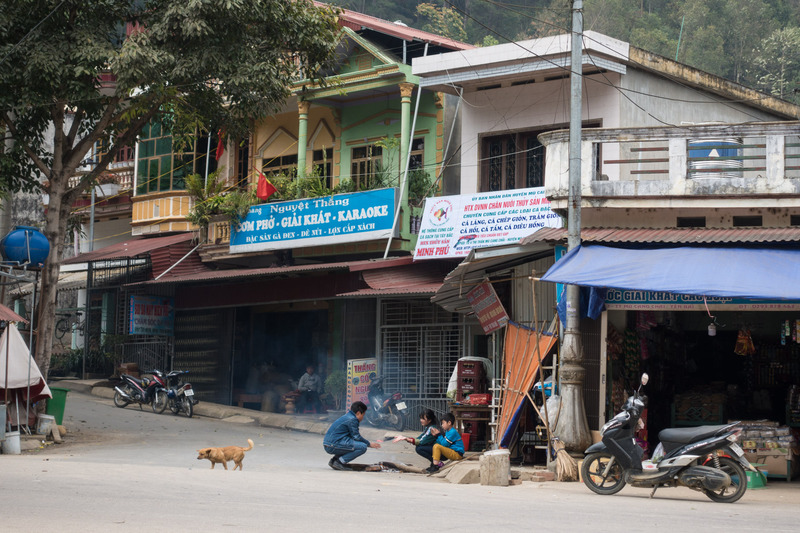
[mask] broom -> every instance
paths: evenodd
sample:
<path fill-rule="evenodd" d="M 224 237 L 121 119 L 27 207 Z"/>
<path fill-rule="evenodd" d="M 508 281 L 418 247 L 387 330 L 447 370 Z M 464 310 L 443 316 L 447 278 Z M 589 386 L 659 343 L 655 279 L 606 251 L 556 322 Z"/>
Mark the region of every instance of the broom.
<path fill-rule="evenodd" d="M 576 462 L 565 449 L 565 445 L 556 437 L 552 436 L 552 430 L 550 427 L 547 406 L 547 398 L 542 363 L 541 352 L 539 350 L 542 326 L 538 326 L 538 322 L 537 309 L 535 295 L 535 285 L 536 281 L 532 270 L 530 278 L 532 285 L 533 310 L 534 314 L 534 322 L 537 326 L 536 352 L 538 359 L 538 370 L 540 381 L 542 384 L 542 391 L 545 427 L 551 443 L 551 447 L 556 459 L 556 481 L 576 481 L 578 478 L 578 471 Z M 560 415 L 561 403 L 558 412 L 557 417 Z"/>
<path fill-rule="evenodd" d="M 556 456 L 556 481 L 578 481 L 578 472 L 577 463 L 574 458 L 572 458 L 566 450 L 564 444 L 555 436 L 552 441 L 552 446 Z"/>

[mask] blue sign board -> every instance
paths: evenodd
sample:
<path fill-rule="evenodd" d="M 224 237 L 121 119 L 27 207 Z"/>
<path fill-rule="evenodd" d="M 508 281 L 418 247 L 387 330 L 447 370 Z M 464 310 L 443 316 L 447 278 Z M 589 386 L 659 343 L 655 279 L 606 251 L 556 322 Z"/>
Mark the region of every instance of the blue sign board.
<path fill-rule="evenodd" d="M 608 289 L 605 301 L 606 308 L 610 310 L 618 309 L 633 310 L 705 310 L 707 305 L 709 309 L 720 310 L 752 310 L 779 311 L 796 310 L 800 309 L 800 302 L 788 300 L 752 300 L 740 298 L 688 295 L 638 290 Z"/>
<path fill-rule="evenodd" d="M 169 336 L 174 334 L 174 303 L 173 298 L 141 295 L 131 295 L 130 300 L 130 314 L 129 334 L 162 335 Z"/>
<path fill-rule="evenodd" d="M 391 236 L 396 203 L 396 188 L 387 188 L 360 192 L 264 204 L 251 207 L 248 215 L 238 228 L 232 227 L 230 241 L 230 253 L 239 253 L 316 246 L 387 238 Z"/>

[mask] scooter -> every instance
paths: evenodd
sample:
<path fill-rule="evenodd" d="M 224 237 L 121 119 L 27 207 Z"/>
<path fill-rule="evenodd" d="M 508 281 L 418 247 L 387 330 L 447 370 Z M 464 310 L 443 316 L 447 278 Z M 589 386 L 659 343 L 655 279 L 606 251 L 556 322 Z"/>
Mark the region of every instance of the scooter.
<path fill-rule="evenodd" d="M 191 384 L 187 382 L 182 382 L 182 377 L 190 371 L 174 371 L 168 373 L 165 378 L 167 383 L 166 387 L 156 390 L 153 402 L 153 410 L 158 413 L 162 413 L 168 406 L 172 413 L 176 415 L 183 411 L 190 419 L 193 415 L 193 406 L 199 402 L 194 397 L 194 390 Z"/>
<path fill-rule="evenodd" d="M 155 401 L 158 391 L 162 391 L 166 385 L 164 374 L 158 370 L 153 370 L 145 373 L 152 374 L 152 379 L 145 377 L 140 379 L 128 374 L 122 374 L 120 385 L 116 386 L 113 400 L 115 405 L 121 409 L 132 403 L 137 403 L 141 405 L 151 405 L 155 413 L 159 411 L 157 406 L 159 402 Z"/>
<path fill-rule="evenodd" d="M 652 489 L 651 499 L 658 488 L 683 486 L 703 493 L 715 502 L 732 503 L 738 501 L 745 493 L 747 486 L 746 471 L 758 472 L 745 457 L 742 449 L 736 442 L 742 430 L 739 422 L 723 425 L 665 429 L 659 432 L 660 443 L 653 454 L 654 460 L 642 462 L 643 449 L 637 445 L 633 437 L 637 428 L 642 426 L 640 418 L 647 399 L 641 395 L 641 388 L 648 383 L 648 374 L 643 374 L 640 387 L 627 399 L 622 411 L 601 428 L 602 441 L 588 447 L 581 469 L 584 484 L 596 494 L 609 495 L 617 493 L 627 484 L 637 487 Z"/>
<path fill-rule="evenodd" d="M 398 431 L 402 431 L 405 426 L 405 420 L 407 409 L 406 403 L 402 401 L 402 394 L 398 392 L 388 394 L 383 392 L 383 377 L 379 377 L 372 380 L 369 385 L 368 392 L 368 397 L 370 406 L 365 415 L 366 421 L 371 425 L 376 427 L 385 426 Z"/>

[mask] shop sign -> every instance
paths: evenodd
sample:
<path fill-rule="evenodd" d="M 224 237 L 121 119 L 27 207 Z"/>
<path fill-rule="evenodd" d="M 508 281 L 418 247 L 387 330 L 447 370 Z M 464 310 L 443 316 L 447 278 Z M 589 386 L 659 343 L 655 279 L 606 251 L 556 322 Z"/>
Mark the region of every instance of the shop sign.
<path fill-rule="evenodd" d="M 170 297 L 162 297 L 139 295 L 132 295 L 130 299 L 130 311 L 129 334 L 154 335 L 172 336 L 174 332 L 174 300 Z"/>
<path fill-rule="evenodd" d="M 395 206 L 396 188 L 388 188 L 360 192 L 257 205 L 250 208 L 248 215 L 238 228 L 231 226 L 230 253 L 240 253 L 295 248 L 389 238 L 392 234 Z"/>
<path fill-rule="evenodd" d="M 562 219 L 550 209 L 550 204 L 545 195 L 543 187 L 430 198 L 426 199 L 422 220 L 414 255 L 414 260 L 425 259 L 466 257 L 473 248 L 496 246 L 515 243 L 542 227 L 562 227 Z"/>
<path fill-rule="evenodd" d="M 368 358 L 366 359 L 352 359 L 347 361 L 347 376 L 346 409 L 355 401 L 362 401 L 369 407 L 368 391 L 370 382 L 378 376 L 378 362 L 376 358 Z"/>
<path fill-rule="evenodd" d="M 493 287 L 490 283 L 485 282 L 472 289 L 466 296 L 485 333 L 489 334 L 501 328 L 507 324 L 509 318 Z"/>
<path fill-rule="evenodd" d="M 707 305 L 709 309 L 718 310 L 765 311 L 789 311 L 800 310 L 800 302 L 785 300 L 754 300 L 730 297 L 721 297 L 673 294 L 673 293 L 636 290 L 608 289 L 605 301 L 606 310 L 705 310 Z"/>

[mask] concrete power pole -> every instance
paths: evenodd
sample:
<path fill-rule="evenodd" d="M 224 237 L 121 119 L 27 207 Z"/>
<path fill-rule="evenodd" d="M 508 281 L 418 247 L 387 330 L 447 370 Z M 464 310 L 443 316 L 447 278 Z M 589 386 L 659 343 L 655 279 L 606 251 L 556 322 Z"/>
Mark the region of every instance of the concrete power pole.
<path fill-rule="evenodd" d="M 569 451 L 582 452 L 592 443 L 586 416 L 583 394 L 585 370 L 582 366 L 583 352 L 580 328 L 580 298 L 579 287 L 575 285 L 566 285 L 566 320 L 564 337 L 561 350 L 560 379 L 562 408 L 558 424 L 555 432 Z M 581 157 L 582 41 L 583 22 L 582 18 L 583 0 L 573 0 L 572 19 L 570 75 L 571 87 L 570 122 L 569 141 L 569 194 L 568 217 L 568 249 L 572 250 L 581 244 Z"/>

